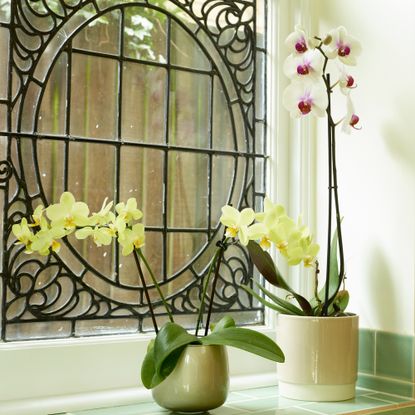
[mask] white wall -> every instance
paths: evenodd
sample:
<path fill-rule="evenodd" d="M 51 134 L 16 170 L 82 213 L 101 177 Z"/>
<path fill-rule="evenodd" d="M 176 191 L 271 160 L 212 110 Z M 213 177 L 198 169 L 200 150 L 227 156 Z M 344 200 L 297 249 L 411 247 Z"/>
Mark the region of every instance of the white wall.
<path fill-rule="evenodd" d="M 348 309 L 361 315 L 361 327 L 414 335 L 414 301 L 415 163 L 415 2 L 411 0 L 310 0 L 319 32 L 323 36 L 328 29 L 342 25 L 362 43 L 363 51 L 354 72 L 358 87 L 353 93 L 356 112 L 361 118 L 363 129 L 350 135 L 338 134 L 338 162 L 340 193 L 343 222 L 347 280 L 347 287 L 351 293 L 351 303 Z M 320 125 L 318 132 L 318 195 L 326 195 L 325 165 L 326 136 L 324 126 Z M 319 198 L 317 228 L 325 228 L 325 198 Z M 324 234 L 319 234 L 319 243 L 324 240 Z"/>

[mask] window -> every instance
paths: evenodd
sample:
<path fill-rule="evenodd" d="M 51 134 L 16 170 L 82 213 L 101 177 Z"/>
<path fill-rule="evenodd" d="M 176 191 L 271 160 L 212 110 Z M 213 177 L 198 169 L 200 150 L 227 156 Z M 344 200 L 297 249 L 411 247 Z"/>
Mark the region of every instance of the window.
<path fill-rule="evenodd" d="M 26 255 L 20 247 L 13 244 L 10 226 L 41 203 L 45 205 L 55 202 L 65 189 L 98 211 L 105 196 L 119 202 L 135 196 L 143 210 L 147 231 L 146 254 L 179 321 L 185 326 L 192 327 L 201 292 L 201 282 L 218 239 L 220 208 L 225 205 L 260 207 L 265 192 L 266 76 L 266 2 L 241 0 L 222 2 L 207 0 L 81 0 L 51 0 L 15 2 L 0 0 L 0 65 L 1 191 L 3 217 L 1 337 L 4 341 L 139 332 L 151 329 L 146 305 L 132 259 L 121 256 L 116 245 L 105 249 L 95 247 L 88 242 L 69 239 L 57 255 L 46 258 Z M 237 286 L 239 282 L 248 280 L 254 271 L 243 250 L 232 246 L 227 252 L 214 307 L 215 313 L 231 312 L 240 324 L 263 323 L 264 309 Z M 163 320 L 162 307 L 155 309 Z"/>

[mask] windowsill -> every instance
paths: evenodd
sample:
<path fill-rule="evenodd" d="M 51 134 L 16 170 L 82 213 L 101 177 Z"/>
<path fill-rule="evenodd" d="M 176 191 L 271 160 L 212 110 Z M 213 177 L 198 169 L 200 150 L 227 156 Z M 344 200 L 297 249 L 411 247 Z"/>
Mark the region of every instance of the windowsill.
<path fill-rule="evenodd" d="M 332 415 L 369 414 L 382 413 L 386 415 L 398 414 L 406 415 L 410 413 L 406 411 L 410 407 L 415 408 L 415 401 L 399 396 L 358 388 L 356 394 L 356 398 L 348 401 L 328 403 L 297 401 L 278 396 L 278 386 L 269 386 L 260 388 L 235 390 L 229 394 L 226 404 L 220 408 L 210 411 L 210 415 L 273 415 L 277 414 L 282 415 Z M 67 413 L 66 415 L 130 415 L 135 414 L 158 415 L 166 415 L 172 413 L 161 408 L 153 402 L 145 402 L 139 404 Z"/>

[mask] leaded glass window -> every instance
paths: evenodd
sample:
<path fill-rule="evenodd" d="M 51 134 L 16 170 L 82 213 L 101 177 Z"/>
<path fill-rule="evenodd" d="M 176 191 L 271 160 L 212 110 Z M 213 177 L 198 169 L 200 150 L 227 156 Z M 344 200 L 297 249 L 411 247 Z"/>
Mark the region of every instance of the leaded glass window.
<path fill-rule="evenodd" d="M 152 328 L 133 259 L 121 256 L 117 245 L 98 248 L 89 242 L 68 238 L 59 253 L 46 257 L 25 254 L 11 233 L 11 226 L 32 212 L 37 205 L 55 203 L 63 191 L 70 190 L 79 200 L 87 201 L 92 211 L 98 211 L 105 197 L 116 202 L 136 197 L 143 211 L 147 231 L 146 254 L 179 322 L 188 327 L 194 326 L 201 293 L 201 283 L 221 232 L 219 220 L 222 205 L 260 207 L 265 193 L 266 65 L 266 1 L 240 0 L 222 2 L 208 0 L 0 0 L 0 201 L 3 207 L 1 253 L 1 338 L 5 340 L 49 338 L 146 331 Z M 233 246 L 227 250 L 214 305 L 214 313 L 231 312 L 239 324 L 263 323 L 263 307 L 237 286 L 248 281 L 254 271 L 243 249 Z M 160 321 L 165 317 L 152 286 L 150 290 Z"/>

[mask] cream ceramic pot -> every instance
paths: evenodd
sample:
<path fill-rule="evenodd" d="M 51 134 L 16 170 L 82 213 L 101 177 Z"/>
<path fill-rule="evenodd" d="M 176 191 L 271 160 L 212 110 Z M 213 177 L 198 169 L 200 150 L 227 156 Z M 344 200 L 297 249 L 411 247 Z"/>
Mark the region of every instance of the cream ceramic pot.
<path fill-rule="evenodd" d="M 173 372 L 159 385 L 152 389 L 152 394 L 155 401 L 162 407 L 173 411 L 184 412 L 204 412 L 219 407 L 226 401 L 229 385 L 228 363 L 227 352 L 225 346 L 213 345 L 206 346 L 198 345 L 189 345 L 183 352 Z"/>
<path fill-rule="evenodd" d="M 358 316 L 354 315 L 339 317 L 312 317 L 296 316 L 279 314 L 277 318 L 277 341 L 285 355 L 285 363 L 278 365 L 279 394 L 292 399 L 312 401 L 337 401 L 350 399 L 355 396 L 355 385 L 357 377 L 358 339 Z"/>

